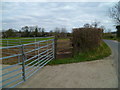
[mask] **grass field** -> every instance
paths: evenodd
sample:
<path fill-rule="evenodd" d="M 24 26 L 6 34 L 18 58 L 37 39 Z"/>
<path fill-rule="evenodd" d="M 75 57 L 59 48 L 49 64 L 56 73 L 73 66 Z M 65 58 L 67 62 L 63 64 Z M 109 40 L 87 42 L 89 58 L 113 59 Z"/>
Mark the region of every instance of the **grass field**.
<path fill-rule="evenodd" d="M 89 61 L 101 59 L 110 55 L 111 54 L 111 50 L 110 49 L 107 45 L 106 43 L 102 42 L 102 44 L 98 47 L 91 51 L 86 52 L 82 53 L 80 53 L 76 55 L 72 58 L 58 59 L 54 60 L 49 63 L 49 65 L 65 64 L 72 63 L 82 62 L 85 61 Z"/>
<path fill-rule="evenodd" d="M 23 44 L 32 43 L 32 42 L 44 40 L 53 39 L 53 37 L 45 38 L 39 37 L 41 38 L 37 38 L 25 37 L 16 37 L 14 38 L 8 38 L 2 39 L 2 45 L 0 46 L 10 46 Z M 8 41 L 8 39 L 9 39 L 9 40 Z"/>

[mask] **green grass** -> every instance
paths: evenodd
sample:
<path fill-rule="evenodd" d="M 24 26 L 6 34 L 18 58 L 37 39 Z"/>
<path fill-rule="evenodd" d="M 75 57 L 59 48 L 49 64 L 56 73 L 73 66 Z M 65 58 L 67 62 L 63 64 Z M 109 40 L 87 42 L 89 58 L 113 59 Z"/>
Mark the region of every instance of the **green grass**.
<path fill-rule="evenodd" d="M 115 38 L 102 38 L 104 39 L 113 40 L 117 40 L 117 38 L 113 37 Z"/>
<path fill-rule="evenodd" d="M 80 53 L 77 55 L 76 55 L 72 58 L 59 59 L 53 60 L 47 64 L 52 65 L 63 64 L 74 63 L 86 61 L 90 61 L 94 60 L 103 59 L 105 57 L 109 56 L 111 53 L 111 49 L 105 44 L 107 43 L 102 42 L 101 45 L 93 50 L 87 52 L 81 53 Z"/>
<path fill-rule="evenodd" d="M 57 38 L 60 40 L 69 40 L 69 38 Z"/>
<path fill-rule="evenodd" d="M 120 38 L 118 37 L 114 37 L 112 38 L 104 38 L 102 39 L 113 40 L 118 40 L 116 41 L 120 42 Z"/>
<path fill-rule="evenodd" d="M 20 39 L 22 42 L 21 44 L 25 44 L 35 42 L 35 38 L 27 37 L 20 37 L 22 38 L 18 37 L 14 37 L 16 38 L 5 38 L 8 39 L 18 39 L 16 40 L 8 40 L 8 44 L 10 44 L 19 45 L 20 43 Z M 51 38 L 36 38 L 36 41 L 46 40 L 51 39 L 53 39 L 53 37 L 49 37 Z M 2 40 L 2 46 L 7 46 L 7 40 L 3 39 Z M 30 39 L 23 39 L 25 38 L 32 38 Z M 14 45 L 10 45 L 8 46 L 12 46 Z"/>
<path fill-rule="evenodd" d="M 117 40 L 117 37 L 115 36 L 109 35 L 111 36 L 103 36 L 103 39 L 113 40 Z"/>
<path fill-rule="evenodd" d="M 119 42 L 120 42 L 120 37 L 116 40 Z"/>

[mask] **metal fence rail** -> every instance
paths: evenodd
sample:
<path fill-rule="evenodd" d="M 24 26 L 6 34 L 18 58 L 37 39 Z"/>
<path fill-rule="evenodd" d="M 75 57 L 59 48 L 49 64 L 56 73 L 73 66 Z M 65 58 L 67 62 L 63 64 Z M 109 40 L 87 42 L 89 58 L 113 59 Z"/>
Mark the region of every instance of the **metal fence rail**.
<path fill-rule="evenodd" d="M 48 38 L 54 38 L 54 36 L 49 36 L 51 37 L 33 37 L 29 38 L 31 37 L 27 38 L 23 38 L 13 39 L 6 39 L 8 38 L 4 39 L 0 39 L 0 46 L 5 46 L 5 47 L 9 46 L 13 46 L 17 45 L 30 43 L 39 41 L 43 39 L 48 39 L 46 38 L 50 39 Z"/>
<path fill-rule="evenodd" d="M 15 87 L 20 84 L 27 80 L 29 78 L 36 72 L 42 68 L 44 66 L 50 61 L 54 59 L 54 39 L 50 39 L 46 40 L 38 41 L 35 42 L 24 44 L 14 46 L 0 47 L 0 48 L 2 51 L 2 58 L 0 58 L 2 61 L 2 74 L 0 74 L 0 77 L 2 77 L 2 81 L 0 81 L 0 83 L 2 83 L 1 89 L 2 88 L 11 88 Z"/>

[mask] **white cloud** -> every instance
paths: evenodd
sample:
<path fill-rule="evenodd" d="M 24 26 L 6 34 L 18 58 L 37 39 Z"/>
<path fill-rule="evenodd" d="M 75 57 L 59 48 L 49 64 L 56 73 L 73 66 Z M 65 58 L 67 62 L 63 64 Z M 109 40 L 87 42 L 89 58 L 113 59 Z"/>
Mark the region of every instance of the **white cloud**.
<path fill-rule="evenodd" d="M 120 0 L 1 0 L 4 2 L 118 2 Z"/>
<path fill-rule="evenodd" d="M 18 29 L 22 28 L 21 27 L 21 26 L 28 25 L 37 25 L 41 27 L 45 27 L 48 31 L 55 28 L 55 27 L 59 27 L 63 26 L 68 28 L 69 30 L 73 28 L 74 27 L 79 27 L 86 23 L 90 23 L 94 21 L 95 20 L 97 20 L 101 22 L 101 24 L 106 26 L 106 28 L 109 28 L 114 29 L 113 26 L 114 22 L 113 24 L 112 20 L 108 17 L 107 12 L 108 14 L 107 10 L 115 3 L 105 3 L 93 2 L 95 3 L 90 2 L 72 3 L 73 2 L 67 3 L 62 2 L 60 3 L 46 3 L 40 2 L 42 3 L 35 2 L 31 3 L 33 2 L 12 2 L 8 3 L 3 3 L 3 23 L 7 23 L 5 24 L 3 24 L 3 29 L 13 28 Z"/>

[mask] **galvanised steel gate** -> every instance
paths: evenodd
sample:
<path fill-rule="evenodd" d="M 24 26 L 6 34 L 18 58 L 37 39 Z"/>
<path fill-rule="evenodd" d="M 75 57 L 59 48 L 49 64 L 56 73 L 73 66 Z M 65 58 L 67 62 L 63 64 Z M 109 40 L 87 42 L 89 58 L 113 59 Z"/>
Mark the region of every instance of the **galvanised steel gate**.
<path fill-rule="evenodd" d="M 1 68 L 2 72 L 1 74 L 0 72 L 0 77 L 2 77 L 2 81 L 0 81 L 0 83 L 2 83 L 1 89 L 2 88 L 11 88 L 15 87 L 20 84 L 27 80 L 29 78 L 36 72 L 42 68 L 44 66 L 50 61 L 54 59 L 54 39 L 48 39 L 46 40 L 38 41 L 31 43 L 18 45 L 14 46 L 0 47 L 0 48 L 2 51 L 2 57 L 0 58 L 2 61 L 2 70 Z"/>

